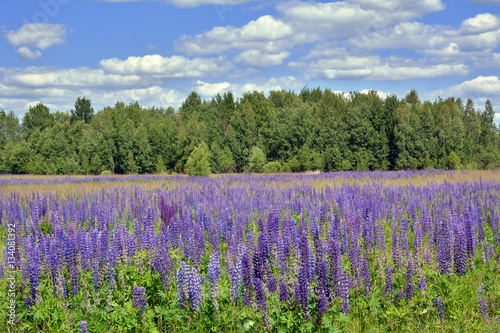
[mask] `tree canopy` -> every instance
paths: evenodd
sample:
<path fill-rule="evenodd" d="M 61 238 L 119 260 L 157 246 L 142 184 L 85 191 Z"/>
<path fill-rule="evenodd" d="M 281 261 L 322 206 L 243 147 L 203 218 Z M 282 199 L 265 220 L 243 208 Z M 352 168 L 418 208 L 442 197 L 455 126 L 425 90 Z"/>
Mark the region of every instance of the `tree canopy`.
<path fill-rule="evenodd" d="M 342 94 L 316 88 L 305 88 L 298 93 L 283 90 L 270 92 L 267 96 L 260 92 L 249 92 L 238 98 L 229 92 L 204 101 L 197 93 L 190 94 L 177 112 L 172 108 L 145 108 L 136 103 L 126 104 L 119 102 L 94 113 L 90 97 L 78 97 L 71 112 L 51 112 L 47 106 L 40 103 L 30 107 L 21 121 L 11 112 L 0 110 L 0 173 L 64 174 L 137 173 L 171 172 L 188 173 L 202 165 L 203 174 L 212 172 L 299 172 L 311 170 L 331 171 L 346 170 L 386 170 L 448 168 L 500 168 L 500 141 L 498 128 L 494 122 L 494 111 L 491 101 L 487 100 L 482 111 L 470 99 L 464 104 L 460 98 L 438 99 L 434 101 L 422 101 L 414 90 L 401 99 L 394 95 L 382 99 L 376 92 Z"/>

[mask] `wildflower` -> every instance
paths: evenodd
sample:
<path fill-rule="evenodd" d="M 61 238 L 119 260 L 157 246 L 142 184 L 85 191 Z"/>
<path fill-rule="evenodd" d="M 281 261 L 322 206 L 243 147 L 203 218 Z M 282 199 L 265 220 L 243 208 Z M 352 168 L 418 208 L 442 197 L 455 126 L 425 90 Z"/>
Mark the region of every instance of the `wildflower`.
<path fill-rule="evenodd" d="M 80 321 L 80 333 L 86 333 L 88 332 L 87 327 L 87 321 Z"/>
<path fill-rule="evenodd" d="M 485 296 L 483 295 L 485 294 L 484 285 L 485 284 L 481 283 L 481 287 L 478 290 L 479 296 L 479 300 L 480 312 L 484 319 L 485 318 L 487 317 L 487 301 Z"/>
<path fill-rule="evenodd" d="M 139 314 L 141 315 L 145 312 L 147 304 L 146 305 L 145 287 L 138 287 L 135 283 L 132 289 L 132 295 L 133 307 L 139 310 Z"/>
<path fill-rule="evenodd" d="M 442 299 L 438 297 L 436 297 L 434 301 L 438 310 L 438 314 L 441 321 L 441 323 L 443 323 L 444 317 L 444 312 Z"/>

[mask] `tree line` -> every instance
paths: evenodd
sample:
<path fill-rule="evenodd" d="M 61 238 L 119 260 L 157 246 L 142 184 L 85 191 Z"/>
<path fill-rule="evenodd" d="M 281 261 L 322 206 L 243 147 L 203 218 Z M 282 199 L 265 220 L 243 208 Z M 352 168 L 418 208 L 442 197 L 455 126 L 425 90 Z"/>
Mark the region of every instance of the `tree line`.
<path fill-rule="evenodd" d="M 45 104 L 32 105 L 20 121 L 14 114 L 0 109 L 0 174 L 107 174 L 185 172 L 194 175 L 212 173 L 247 172 L 298 172 L 307 171 L 432 169 L 436 168 L 459 169 L 500 168 L 500 141 L 498 128 L 494 123 L 494 111 L 490 101 L 486 101 L 483 111 L 478 109 L 470 98 L 465 104 L 460 98 L 438 99 L 434 101 L 420 101 L 417 91 L 413 90 L 400 100 L 395 94 L 382 99 L 376 92 L 343 94 L 317 88 L 311 89 L 306 87 L 298 93 L 291 91 L 272 91 L 267 96 L 260 92 L 248 92 L 238 99 L 230 92 L 203 101 L 195 91 L 189 95 L 178 110 L 172 108 L 142 107 L 136 102 L 129 104 L 119 102 L 95 113 L 90 98 L 79 97 L 71 111 L 51 113 Z"/>

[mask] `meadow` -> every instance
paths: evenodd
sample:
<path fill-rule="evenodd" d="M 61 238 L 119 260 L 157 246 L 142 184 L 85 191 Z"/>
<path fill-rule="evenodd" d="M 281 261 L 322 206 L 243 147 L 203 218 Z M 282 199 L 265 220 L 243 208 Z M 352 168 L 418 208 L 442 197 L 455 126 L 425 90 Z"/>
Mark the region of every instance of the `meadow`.
<path fill-rule="evenodd" d="M 234 174 L 194 177 L 180 175 L 100 176 L 0 176 L 0 332 L 460 332 L 500 332 L 500 171 L 430 171 L 344 172 L 309 174 Z"/>

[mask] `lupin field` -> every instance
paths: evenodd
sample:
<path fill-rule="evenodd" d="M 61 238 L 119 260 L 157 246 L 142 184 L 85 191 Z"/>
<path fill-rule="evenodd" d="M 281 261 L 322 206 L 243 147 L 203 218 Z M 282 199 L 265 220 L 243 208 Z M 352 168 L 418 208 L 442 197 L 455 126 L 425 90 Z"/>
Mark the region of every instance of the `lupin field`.
<path fill-rule="evenodd" d="M 0 332 L 452 332 L 500 332 L 500 171 L 430 171 L 348 172 L 310 174 L 253 174 L 194 177 L 168 175 L 99 177 L 1 176 L 0 181 Z"/>

